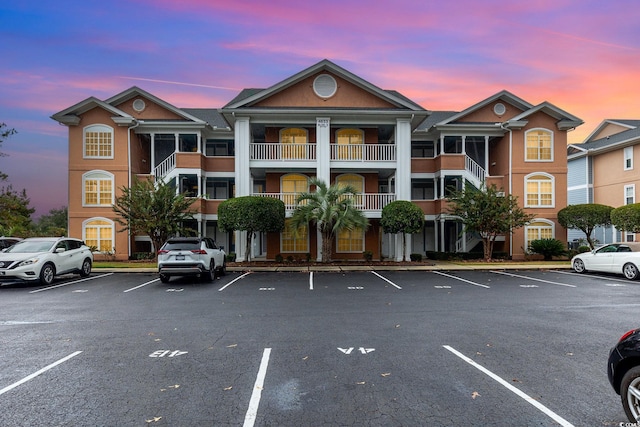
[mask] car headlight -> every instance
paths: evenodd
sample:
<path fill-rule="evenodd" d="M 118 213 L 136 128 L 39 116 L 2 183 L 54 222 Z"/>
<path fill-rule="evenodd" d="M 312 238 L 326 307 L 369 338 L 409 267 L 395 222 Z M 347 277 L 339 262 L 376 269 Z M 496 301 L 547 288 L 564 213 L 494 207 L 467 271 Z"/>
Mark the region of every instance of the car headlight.
<path fill-rule="evenodd" d="M 31 258 L 20 262 L 17 266 L 18 267 L 26 266 L 36 264 L 39 260 L 39 258 Z"/>

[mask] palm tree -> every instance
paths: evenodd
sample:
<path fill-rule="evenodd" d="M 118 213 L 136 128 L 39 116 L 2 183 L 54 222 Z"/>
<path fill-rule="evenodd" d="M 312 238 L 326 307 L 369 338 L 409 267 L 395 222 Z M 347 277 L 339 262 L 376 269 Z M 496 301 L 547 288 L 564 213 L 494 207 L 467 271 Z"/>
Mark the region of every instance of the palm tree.
<path fill-rule="evenodd" d="M 354 187 L 347 185 L 338 185 L 330 186 L 315 177 L 308 182 L 317 188 L 315 192 L 304 192 L 299 195 L 296 200 L 297 205 L 290 220 L 290 227 L 294 230 L 306 227 L 310 224 L 315 224 L 320 231 L 322 241 L 321 262 L 329 262 L 331 258 L 333 240 L 337 234 L 344 230 L 367 229 L 368 221 L 364 214 L 354 206 L 355 197 L 358 193 Z"/>

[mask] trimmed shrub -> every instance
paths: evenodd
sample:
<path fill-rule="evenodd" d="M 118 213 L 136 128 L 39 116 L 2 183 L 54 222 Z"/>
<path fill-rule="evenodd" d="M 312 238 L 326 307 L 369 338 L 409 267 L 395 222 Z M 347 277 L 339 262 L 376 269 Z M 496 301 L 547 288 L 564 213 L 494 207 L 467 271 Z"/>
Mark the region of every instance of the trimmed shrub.
<path fill-rule="evenodd" d="M 363 252 L 363 257 L 367 262 L 371 262 L 373 257 L 373 252 L 369 250 L 367 250 Z"/>
<path fill-rule="evenodd" d="M 423 257 L 422 254 L 418 253 L 413 253 L 411 254 L 410 255 L 410 260 L 415 262 L 419 262 L 422 261 Z"/>
<path fill-rule="evenodd" d="M 538 239 L 530 242 L 529 250 L 534 253 L 543 255 L 545 261 L 549 261 L 555 256 L 561 256 L 566 255 L 567 251 L 566 251 L 564 243 L 559 240 L 555 239 Z"/>

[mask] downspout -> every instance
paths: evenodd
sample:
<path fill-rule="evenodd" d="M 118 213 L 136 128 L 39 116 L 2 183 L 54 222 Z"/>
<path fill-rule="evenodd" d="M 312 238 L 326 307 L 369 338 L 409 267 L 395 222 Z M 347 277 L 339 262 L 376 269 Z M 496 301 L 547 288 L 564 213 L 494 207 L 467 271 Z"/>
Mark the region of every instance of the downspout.
<path fill-rule="evenodd" d="M 130 135 L 131 137 L 131 131 L 135 128 L 139 126 L 139 123 L 137 119 L 134 119 L 134 125 L 128 127 L 127 132 L 127 151 L 128 171 L 127 169 L 128 175 L 128 188 L 130 188 L 132 183 L 131 174 L 132 176 L 131 167 L 131 140 Z M 128 257 L 132 256 L 131 249 L 131 232 L 132 231 L 128 230 L 128 240 L 127 238 L 128 246 Z"/>

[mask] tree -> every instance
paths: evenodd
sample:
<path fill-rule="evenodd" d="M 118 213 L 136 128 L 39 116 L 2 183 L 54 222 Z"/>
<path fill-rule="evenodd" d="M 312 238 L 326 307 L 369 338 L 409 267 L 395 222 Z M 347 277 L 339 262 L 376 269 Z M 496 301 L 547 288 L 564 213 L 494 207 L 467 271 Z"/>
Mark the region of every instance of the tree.
<path fill-rule="evenodd" d="M 615 226 L 619 230 L 635 233 L 640 233 L 640 203 L 626 205 L 616 208 L 611 211 L 611 224 Z"/>
<path fill-rule="evenodd" d="M 539 239 L 531 241 L 529 249 L 531 252 L 543 255 L 545 261 L 550 261 L 555 256 L 561 256 L 566 254 L 565 246 L 563 242 L 557 239 L 551 238 L 546 239 Z"/>
<path fill-rule="evenodd" d="M 614 208 L 609 206 L 598 204 L 579 204 L 575 205 L 570 205 L 562 209 L 558 213 L 558 222 L 565 228 L 578 229 L 585 233 L 587 241 L 592 250 L 594 248 L 594 243 L 591 237 L 592 232 L 596 227 L 603 226 L 607 226 L 611 224 L 611 213 Z"/>
<path fill-rule="evenodd" d="M 45 236 L 62 236 L 67 234 L 68 215 L 68 211 L 67 207 L 62 207 L 59 209 L 51 209 L 48 214 L 41 216 L 38 220 L 35 227 L 37 234 Z"/>
<path fill-rule="evenodd" d="M 11 128 L 7 128 L 7 125 L 4 123 L 0 123 L 0 148 L 1 146 L 3 141 L 10 136 L 18 132 L 15 129 Z M 3 181 L 7 179 L 7 175 L 1 172 L 0 173 L 0 181 Z M 0 157 L 6 156 L 6 154 L 1 152 L 0 153 Z"/>
<path fill-rule="evenodd" d="M 30 201 L 24 189 L 20 192 L 14 191 L 11 185 L 0 188 L 0 235 L 13 236 L 24 236 L 28 235 L 32 227 L 31 216 L 36 210 L 29 207 Z"/>
<path fill-rule="evenodd" d="M 368 226 L 368 221 L 364 214 L 354 206 L 354 200 L 359 194 L 354 187 L 347 185 L 337 185 L 329 186 L 321 180 L 313 178 L 308 182 L 317 188 L 312 192 L 303 192 L 296 199 L 297 204 L 290 220 L 290 227 L 295 231 L 315 223 L 321 235 L 321 262 L 329 262 L 331 258 L 333 240 L 342 231 L 360 229 L 364 231 Z"/>
<path fill-rule="evenodd" d="M 116 198 L 115 203 L 112 207 L 114 212 L 119 216 L 115 220 L 124 227 L 121 231 L 129 230 L 133 235 L 148 235 L 151 239 L 156 252 L 169 237 L 178 234 L 193 234 L 193 230 L 187 229 L 183 222 L 192 219 L 196 211 L 190 208 L 193 200 L 188 198 L 183 194 L 176 195 L 175 187 L 171 184 L 160 180 L 155 183 L 149 180 L 141 180 L 135 179 L 130 187 L 121 187 L 122 195 Z"/>
<path fill-rule="evenodd" d="M 487 261 L 491 260 L 494 244 L 497 236 L 512 233 L 515 229 L 523 227 L 535 217 L 526 213 L 518 204 L 517 197 L 510 194 L 506 195 L 494 185 L 488 187 L 484 186 L 480 190 L 470 187 L 461 191 L 456 191 L 446 200 L 451 204 L 448 208 L 449 213 L 459 217 L 464 225 L 464 232 L 477 232 L 482 236 L 484 259 Z"/>
<path fill-rule="evenodd" d="M 281 200 L 273 198 L 258 196 L 243 196 L 226 200 L 219 205 L 218 210 L 218 225 L 222 231 L 226 232 L 239 231 L 246 231 L 245 261 L 250 261 L 251 243 L 253 237 L 256 232 L 279 232 L 284 229 L 285 213 L 285 205 Z"/>
<path fill-rule="evenodd" d="M 420 207 L 409 201 L 398 200 L 387 204 L 382 210 L 380 223 L 385 233 L 395 234 L 402 233 L 402 249 L 403 247 L 402 259 L 405 259 L 405 235 L 419 232 L 424 227 L 424 213 Z"/>

